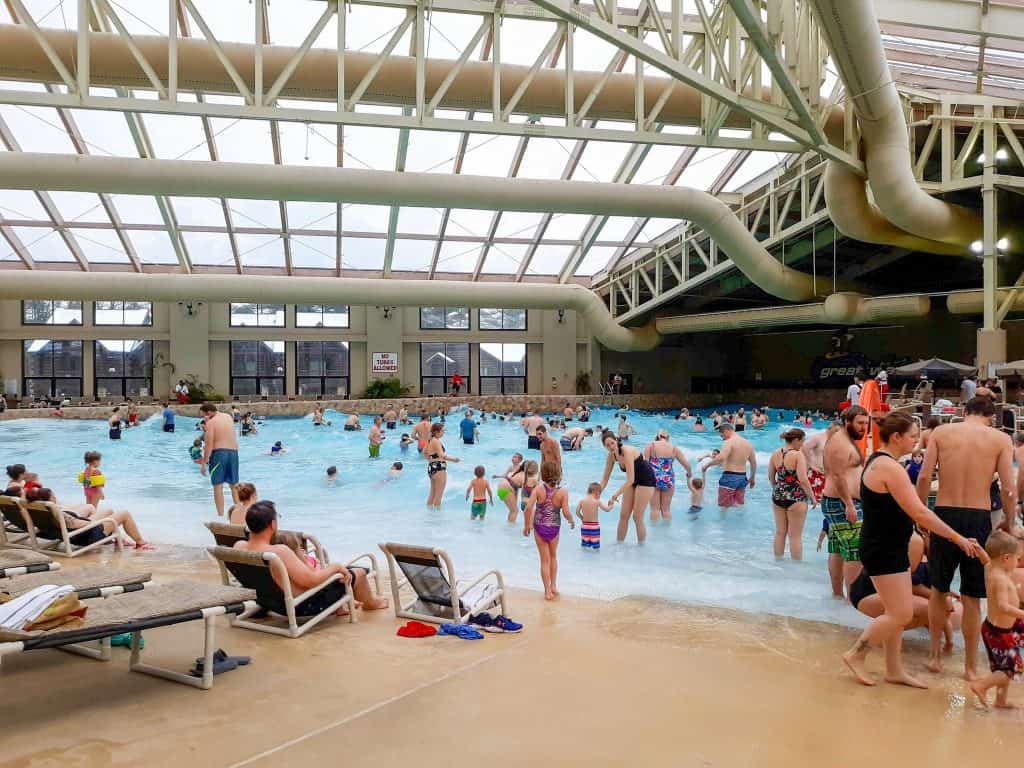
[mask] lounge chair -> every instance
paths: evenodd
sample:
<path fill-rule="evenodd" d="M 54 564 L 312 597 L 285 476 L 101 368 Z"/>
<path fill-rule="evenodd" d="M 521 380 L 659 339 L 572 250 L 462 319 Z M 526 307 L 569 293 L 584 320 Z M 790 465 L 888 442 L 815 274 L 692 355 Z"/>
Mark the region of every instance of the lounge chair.
<path fill-rule="evenodd" d="M 129 667 L 133 671 L 207 690 L 213 686 L 213 655 L 216 649 L 215 620 L 217 616 L 243 613 L 252 603 L 253 592 L 249 590 L 190 581 L 161 584 L 146 590 L 118 596 L 89 604 L 83 625 L 69 629 L 61 628 L 39 632 L 0 630 L 0 662 L 7 655 L 41 649 L 56 648 L 104 661 L 110 660 L 109 643 L 102 643 L 99 649 L 80 645 L 86 642 L 107 640 L 116 634 L 133 633 Z M 139 642 L 141 631 L 199 620 L 205 621 L 203 677 L 196 677 L 173 670 L 142 663 Z"/>
<path fill-rule="evenodd" d="M 97 520 L 77 529 L 68 529 L 65 515 L 57 505 L 48 501 L 40 501 L 28 503 L 23 501 L 22 506 L 34 527 L 33 535 L 34 549 L 62 557 L 76 557 L 112 541 L 119 550 L 124 546 L 120 528 L 117 524 L 111 534 L 104 534 L 100 539 L 87 543 L 75 543 L 89 541 L 85 534 L 97 528 L 103 533 L 103 520 Z"/>
<path fill-rule="evenodd" d="M 56 572 L 34 573 L 0 580 L 0 592 L 14 598 L 42 585 L 72 586 L 80 599 L 104 597 L 142 590 L 151 579 L 151 573 L 142 571 L 125 570 L 104 566 L 85 566 Z"/>
<path fill-rule="evenodd" d="M 53 571 L 59 569 L 60 565 L 44 554 L 25 549 L 0 549 L 0 579 L 29 574 Z M 0 581 L 0 592 L 4 585 Z"/>
<path fill-rule="evenodd" d="M 442 549 L 389 543 L 381 543 L 380 547 L 387 557 L 389 569 L 393 603 L 396 617 L 439 623 L 453 622 L 464 623 L 472 616 L 499 605 L 501 614 L 507 614 L 503 577 L 499 571 L 491 570 L 464 586 L 456 581 L 454 567 L 448 554 Z M 403 605 L 398 591 L 405 586 L 412 588 L 416 594 L 415 598 Z M 494 578 L 494 584 L 483 583 L 490 577 Z"/>
<path fill-rule="evenodd" d="M 34 530 L 29 519 L 23 510 L 21 500 L 16 497 L 0 495 L 0 516 L 2 520 L 0 526 L 0 546 L 34 548 Z"/>
<path fill-rule="evenodd" d="M 256 591 L 256 602 L 231 620 L 231 625 L 296 639 L 347 605 L 350 624 L 356 621 L 352 589 L 347 589 L 344 596 L 314 615 L 307 617 L 298 615 L 302 605 L 331 584 L 342 580 L 341 574 L 335 574 L 320 584 L 298 595 L 294 595 L 286 568 L 280 558 L 273 552 L 259 553 L 218 546 L 207 549 L 217 562 L 225 585 L 230 584 L 232 577 L 245 588 Z M 251 621 L 252 616 L 266 611 L 287 619 L 287 626 L 274 625 L 270 620 Z"/>

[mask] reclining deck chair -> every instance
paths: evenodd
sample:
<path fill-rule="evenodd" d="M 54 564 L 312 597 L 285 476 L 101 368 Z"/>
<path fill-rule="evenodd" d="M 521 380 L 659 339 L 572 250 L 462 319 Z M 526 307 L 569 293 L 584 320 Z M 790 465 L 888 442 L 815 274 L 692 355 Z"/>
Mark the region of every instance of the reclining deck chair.
<path fill-rule="evenodd" d="M 30 521 L 23 509 L 21 499 L 12 496 L 0 495 L 0 533 L 0 546 L 34 548 L 34 530 Z"/>
<path fill-rule="evenodd" d="M 0 579 L 29 574 L 58 570 L 60 565 L 44 554 L 25 549 L 0 549 Z M 0 591 L 4 588 L 0 582 Z"/>
<path fill-rule="evenodd" d="M 502 614 L 507 614 L 503 577 L 497 569 L 489 571 L 465 586 L 460 586 L 455 577 L 454 567 L 448 554 L 442 549 L 383 542 L 380 547 L 387 557 L 391 584 L 392 596 L 396 617 L 439 623 L 465 623 L 469 618 L 498 605 Z M 403 604 L 398 591 L 406 585 L 415 591 L 415 598 Z M 490 577 L 494 578 L 494 584 L 483 584 Z"/>
<path fill-rule="evenodd" d="M 253 591 L 192 581 L 182 581 L 162 584 L 147 590 L 109 598 L 89 604 L 83 624 L 76 627 L 30 632 L 0 629 L 0 662 L 7 655 L 41 649 L 56 648 L 104 661 L 110 660 L 109 643 L 103 643 L 99 649 L 80 645 L 86 642 L 107 640 L 117 634 L 132 633 L 132 645 L 129 665 L 131 670 L 206 690 L 213 686 L 213 656 L 216 649 L 215 620 L 216 616 L 240 614 L 252 604 Z M 153 666 L 142 662 L 139 640 L 142 631 L 198 620 L 204 621 L 205 633 L 203 677 L 196 677 L 174 670 Z"/>
<path fill-rule="evenodd" d="M 88 566 L 56 572 L 33 573 L 0 580 L 0 592 L 14 598 L 43 585 L 72 586 L 80 599 L 86 599 L 109 596 L 142 590 L 152 577 L 149 572 L 118 569 L 104 566 Z"/>
<path fill-rule="evenodd" d="M 110 534 L 105 534 L 103 527 L 104 520 L 96 520 L 80 528 L 72 529 L 68 527 L 65 515 L 55 503 L 41 501 L 29 503 L 22 501 L 22 507 L 33 525 L 32 539 L 34 543 L 33 549 L 63 557 L 76 557 L 112 541 L 119 551 L 123 548 L 123 540 L 120 527 L 115 524 L 115 530 Z M 101 537 L 96 539 L 97 529 Z"/>
<path fill-rule="evenodd" d="M 230 584 L 232 577 L 245 588 L 252 590 L 256 593 L 255 601 L 231 620 L 231 625 L 296 639 L 347 605 L 350 624 L 357 621 L 352 590 L 348 588 L 340 599 L 307 616 L 303 616 L 304 604 L 330 585 L 343 580 L 340 574 L 335 574 L 320 584 L 298 595 L 294 595 L 286 568 L 280 558 L 273 552 L 259 553 L 218 546 L 207 550 L 219 564 L 224 585 Z M 252 616 L 265 610 L 286 619 L 288 626 L 279 626 L 266 621 L 251 621 Z"/>

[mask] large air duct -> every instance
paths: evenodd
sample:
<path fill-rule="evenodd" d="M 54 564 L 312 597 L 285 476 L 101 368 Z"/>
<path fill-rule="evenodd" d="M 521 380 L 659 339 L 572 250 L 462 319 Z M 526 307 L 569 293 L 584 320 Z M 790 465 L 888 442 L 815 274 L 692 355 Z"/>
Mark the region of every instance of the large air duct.
<path fill-rule="evenodd" d="M 930 312 L 930 299 L 924 296 L 900 296 L 869 298 L 853 293 L 837 293 L 829 296 L 824 303 L 720 312 L 657 318 L 656 328 L 662 335 L 735 330 L 776 326 L 834 324 L 851 325 L 924 317 Z"/>
<path fill-rule="evenodd" d="M 0 154 L 0 188 L 31 190 L 56 190 L 104 193 L 215 197 L 392 205 L 685 219 L 701 226 L 754 284 L 774 296 L 793 301 L 806 301 L 815 295 L 811 276 L 780 264 L 750 233 L 728 206 L 711 194 L 683 187 L 517 179 L 422 173 L 401 173 L 325 167 L 272 166 L 238 163 L 140 159 L 8 152 Z M 526 294 L 536 287 L 512 286 Z"/>
<path fill-rule="evenodd" d="M 984 291 L 964 291 L 951 294 L 947 297 L 947 308 L 951 314 L 982 314 L 984 307 Z M 1018 292 L 1009 311 L 1014 312 L 1024 311 L 1024 292 Z M 998 307 L 1009 296 L 1010 290 L 999 290 L 996 295 L 996 303 Z"/>
<path fill-rule="evenodd" d="M 0 24 L 0 80 L 62 83 L 50 60 L 25 26 Z M 134 58 L 123 36 L 94 32 L 90 36 L 90 80 L 94 86 L 138 88 L 149 91 L 153 87 Z M 178 40 L 178 89 L 237 95 L 237 89 L 218 60 L 211 45 L 204 38 L 182 38 Z M 284 99 L 337 101 L 337 55 L 333 49 L 312 48 L 300 62 L 279 96 Z M 384 62 L 360 101 L 367 103 L 407 106 L 416 104 L 416 58 L 391 55 Z M 439 109 L 491 112 L 492 63 L 467 61 L 439 104 Z M 565 117 L 565 71 L 542 67 L 524 93 L 515 111 L 523 114 Z M 612 74 L 588 110 L 588 119 L 634 121 L 636 115 L 634 74 Z M 678 82 L 658 115 L 659 123 L 700 126 L 701 93 Z M 168 38 L 133 34 L 133 40 L 162 81 L 167 82 Z M 75 72 L 76 34 L 67 30 L 43 29 L 42 34 L 70 72 Z M 248 44 L 224 42 L 221 47 L 251 90 L 253 86 L 254 47 Z M 345 54 L 346 90 L 349 96 L 378 59 L 376 54 L 351 52 Z M 264 83 L 274 83 L 297 49 L 283 46 L 263 46 Z M 499 72 L 503 105 L 508 103 L 530 71 L 530 67 L 502 64 Z M 450 60 L 427 58 L 425 72 L 425 96 L 429 102 L 455 62 Z M 601 72 L 576 71 L 573 79 L 577 112 L 602 78 Z M 642 81 L 646 110 L 650 111 L 673 81 L 667 77 L 647 77 Z M 824 128 L 833 143 L 841 144 L 843 133 L 842 109 L 836 108 Z M 725 128 L 749 129 L 751 120 L 734 109 L 723 124 Z"/>
<path fill-rule="evenodd" d="M 641 328 L 627 328 L 618 324 L 595 293 L 579 285 L 479 282 L 471 284 L 457 281 L 303 277 L 291 276 L 287 278 L 251 275 L 103 273 L 86 273 L 24 270 L 4 273 L 0 285 L 0 299 L 41 299 L 104 300 L 114 296 L 128 300 L 162 302 L 193 301 L 309 303 L 337 303 L 363 305 L 436 306 L 450 305 L 479 307 L 575 310 L 582 318 L 589 332 L 608 348 L 619 351 L 646 350 L 656 347 L 661 339 L 652 325 Z"/>
<path fill-rule="evenodd" d="M 911 168 L 908 128 L 895 82 L 889 69 L 872 0 L 812 0 L 818 22 L 847 91 L 847 101 L 852 103 L 858 120 L 865 149 L 867 174 L 873 197 L 881 213 L 895 226 L 926 240 L 936 240 L 959 247 L 965 255 L 970 243 L 981 238 L 981 218 L 977 212 L 933 198 L 919 187 Z M 858 233 L 870 232 L 880 223 L 868 213 L 855 229 Z M 830 212 L 842 207 L 827 197 Z M 865 215 L 865 207 L 859 204 L 858 210 Z"/>

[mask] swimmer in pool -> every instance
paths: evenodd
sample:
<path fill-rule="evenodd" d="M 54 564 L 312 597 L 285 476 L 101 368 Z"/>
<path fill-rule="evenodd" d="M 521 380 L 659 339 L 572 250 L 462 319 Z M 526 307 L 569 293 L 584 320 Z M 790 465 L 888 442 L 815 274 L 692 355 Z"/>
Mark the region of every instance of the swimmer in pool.
<path fill-rule="evenodd" d="M 558 567 L 557 554 L 561 521 L 563 515 L 571 529 L 575 529 L 575 522 L 570 511 L 568 490 L 559 487 L 561 479 L 559 466 L 553 462 L 547 461 L 542 464 L 541 473 L 542 483 L 536 486 L 524 511 L 524 522 L 523 535 L 528 537 L 532 531 L 539 555 L 541 575 L 546 600 L 552 600 L 558 597 L 557 580 Z"/>
<path fill-rule="evenodd" d="M 472 493 L 471 520 L 484 520 L 488 501 L 492 507 L 494 503 L 492 490 L 490 484 L 486 478 L 486 470 L 483 465 L 479 465 L 474 468 L 474 477 L 470 482 L 466 490 L 465 499 L 469 500 Z"/>
<path fill-rule="evenodd" d="M 494 475 L 493 479 L 498 479 L 497 496 L 506 506 L 508 510 L 508 522 L 514 523 L 518 514 L 517 505 L 517 495 L 525 478 L 522 471 L 523 455 L 517 452 L 513 455 L 510 466 L 503 475 Z"/>
<path fill-rule="evenodd" d="M 282 455 L 288 452 L 284 447 L 282 441 L 276 441 L 269 451 L 269 455 L 274 456 Z"/>
<path fill-rule="evenodd" d="M 326 481 L 328 485 L 333 485 L 337 483 L 338 477 L 338 470 L 336 466 L 332 465 L 326 469 Z"/>
<path fill-rule="evenodd" d="M 401 452 L 405 454 L 408 450 L 409 446 L 413 444 L 414 440 L 410 437 L 408 433 L 402 433 L 399 444 Z"/>
<path fill-rule="evenodd" d="M 412 434 L 412 439 L 416 442 L 418 452 L 422 455 L 425 448 L 430 437 L 431 424 L 429 414 L 425 411 L 423 411 L 419 422 L 413 427 Z"/>
<path fill-rule="evenodd" d="M 581 547 L 599 551 L 601 535 L 599 517 L 600 511 L 610 512 L 613 506 L 601 500 L 601 487 L 600 483 L 593 482 L 588 485 L 587 494 L 577 505 L 576 514 L 581 522 Z"/>

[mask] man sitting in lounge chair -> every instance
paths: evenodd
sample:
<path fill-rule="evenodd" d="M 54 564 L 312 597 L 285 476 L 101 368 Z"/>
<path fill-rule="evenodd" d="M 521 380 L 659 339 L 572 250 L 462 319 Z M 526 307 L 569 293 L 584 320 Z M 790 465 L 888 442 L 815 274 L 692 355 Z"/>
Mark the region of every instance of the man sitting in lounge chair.
<path fill-rule="evenodd" d="M 357 604 L 368 610 L 386 609 L 389 604 L 387 598 L 374 596 L 369 583 L 366 569 L 357 567 L 347 568 L 336 563 L 325 567 L 312 568 L 305 562 L 287 545 L 271 543 L 278 529 L 276 507 L 272 501 L 262 500 L 251 505 L 247 511 L 245 521 L 250 533 L 249 539 L 234 543 L 234 549 L 257 553 L 272 552 L 280 558 L 286 569 L 293 589 L 304 592 L 320 584 L 336 573 L 342 575 L 342 582 L 335 582 L 297 606 L 297 614 L 301 616 L 315 616 L 340 599 L 351 589 Z M 344 615 L 347 609 L 339 610 L 339 615 Z"/>

